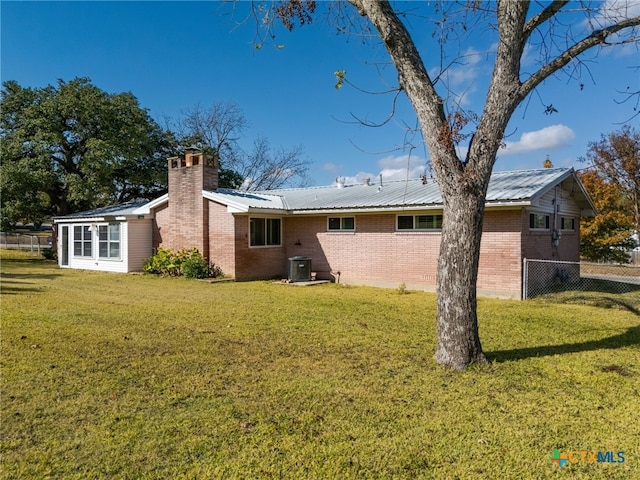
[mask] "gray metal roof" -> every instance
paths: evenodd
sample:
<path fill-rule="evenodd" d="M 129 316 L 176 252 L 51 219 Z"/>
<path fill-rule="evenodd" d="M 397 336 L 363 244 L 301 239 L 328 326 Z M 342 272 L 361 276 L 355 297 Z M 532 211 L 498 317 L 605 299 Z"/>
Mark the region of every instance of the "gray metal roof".
<path fill-rule="evenodd" d="M 410 209 L 437 209 L 442 207 L 442 199 L 438 185 L 434 180 L 428 179 L 426 184 L 420 179 L 381 182 L 340 186 L 336 185 L 263 191 L 242 191 L 226 189 L 202 192 L 204 197 L 226 206 L 231 213 L 268 212 L 284 214 L 301 214 L 328 211 L 377 211 Z M 530 205 L 556 185 L 569 180 L 578 186 L 575 200 L 585 211 L 596 210 L 572 168 L 557 168 L 500 172 L 494 172 L 491 177 L 487 194 L 486 207 L 508 205 Z M 110 216 L 123 216 L 150 213 L 151 209 L 168 201 L 168 194 L 149 202 L 137 202 L 85 211 L 56 219 L 77 219 Z"/>
<path fill-rule="evenodd" d="M 336 185 L 317 187 L 272 190 L 259 192 L 242 192 L 220 189 L 216 192 L 205 192 L 205 197 L 226 205 L 238 212 L 263 209 L 283 210 L 293 213 L 306 213 L 327 210 L 377 210 L 431 208 L 438 208 L 442 206 L 442 198 L 437 183 L 430 178 L 425 185 L 421 179 L 413 179 L 397 181 L 383 181 L 380 183 L 348 185 L 341 187 Z M 519 203 L 526 204 L 566 179 L 575 177 L 575 172 L 570 168 L 526 170 L 493 173 L 489 185 L 487 195 L 487 206 Z"/>
<path fill-rule="evenodd" d="M 143 201 L 138 201 L 98 208 L 90 210 L 75 213 L 54 218 L 56 221 L 64 219 L 76 219 L 93 218 L 116 217 L 128 216 L 137 214 L 136 210 L 150 202 L 147 200 L 141 200 Z"/>

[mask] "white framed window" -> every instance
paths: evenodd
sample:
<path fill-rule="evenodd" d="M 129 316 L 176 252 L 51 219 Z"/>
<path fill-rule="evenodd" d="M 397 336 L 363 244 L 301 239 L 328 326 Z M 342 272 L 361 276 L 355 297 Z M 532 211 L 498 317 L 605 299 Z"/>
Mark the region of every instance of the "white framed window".
<path fill-rule="evenodd" d="M 418 215 L 398 215 L 396 219 L 396 229 L 399 231 L 420 231 L 441 230 L 442 226 L 443 216 L 442 214 L 422 214 Z"/>
<path fill-rule="evenodd" d="M 111 223 L 107 225 L 100 225 L 98 228 L 98 252 L 100 258 L 115 259 L 120 259 L 120 223 Z"/>
<path fill-rule="evenodd" d="M 550 224 L 550 217 L 548 214 L 536 213 L 530 213 L 529 218 L 529 225 L 530 229 L 535 230 L 549 230 Z"/>
<path fill-rule="evenodd" d="M 92 257 L 92 233 L 90 225 L 75 225 L 73 228 L 73 248 L 74 256 L 79 257 Z"/>
<path fill-rule="evenodd" d="M 575 223 L 576 219 L 572 217 L 561 217 L 561 230 L 570 231 L 574 231 L 575 229 Z"/>
<path fill-rule="evenodd" d="M 347 231 L 351 232 L 355 231 L 355 217 L 328 217 L 328 221 L 327 228 L 328 231 Z"/>
<path fill-rule="evenodd" d="M 249 220 L 249 233 L 250 247 L 281 246 L 281 218 L 276 218 L 251 217 Z"/>

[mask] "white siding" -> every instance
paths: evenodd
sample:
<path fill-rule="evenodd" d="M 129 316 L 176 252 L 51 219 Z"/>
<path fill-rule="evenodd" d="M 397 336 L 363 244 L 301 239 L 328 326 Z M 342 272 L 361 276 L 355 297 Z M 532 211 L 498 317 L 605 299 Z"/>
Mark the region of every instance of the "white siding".
<path fill-rule="evenodd" d="M 143 220 L 130 220 L 128 223 L 128 271 L 142 271 L 144 261 L 152 255 L 152 219 L 145 219 Z"/>
<path fill-rule="evenodd" d="M 554 212 L 554 204 L 557 203 L 558 207 L 558 212 L 560 215 L 577 217 L 579 219 L 581 213 L 580 208 L 572 197 L 572 193 L 560 185 L 553 188 L 539 199 L 538 208 L 531 209 L 533 210 L 551 214 Z"/>
<path fill-rule="evenodd" d="M 89 270 L 94 270 L 125 273 L 128 272 L 128 248 L 127 244 L 128 232 L 128 227 L 127 222 L 120 222 L 120 259 L 109 259 L 99 258 L 98 253 L 98 236 L 96 231 L 92 232 L 92 257 L 79 257 L 74 255 L 74 226 L 81 225 L 106 225 L 106 222 L 96 222 L 94 223 L 65 223 L 59 224 L 59 231 L 61 231 L 63 226 L 69 226 L 69 246 L 69 265 L 63 268 L 69 268 Z M 60 234 L 59 242 L 63 241 Z"/>

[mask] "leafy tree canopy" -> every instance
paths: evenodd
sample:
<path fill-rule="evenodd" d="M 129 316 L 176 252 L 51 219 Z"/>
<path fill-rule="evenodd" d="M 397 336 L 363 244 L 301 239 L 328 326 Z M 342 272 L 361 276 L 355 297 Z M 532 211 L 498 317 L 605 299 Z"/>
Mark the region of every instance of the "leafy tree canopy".
<path fill-rule="evenodd" d="M 40 222 L 49 217 L 144 198 L 153 198 L 166 191 L 166 158 L 171 155 L 175 140 L 172 135 L 159 127 L 131 93 L 110 94 L 94 86 L 88 78 L 77 78 L 67 82 L 59 80 L 56 86 L 32 89 L 23 87 L 14 81 L 4 82 L 0 97 L 1 117 L 0 132 L 2 163 L 0 182 L 2 189 L 2 225 L 5 229 L 18 221 Z"/>
<path fill-rule="evenodd" d="M 593 200 L 599 213 L 593 218 L 582 219 L 581 228 L 581 255 L 586 259 L 625 262 L 629 261 L 628 251 L 636 246 L 631 234 L 640 231 L 640 132 L 626 125 L 621 130 L 602 136 L 599 141 L 590 143 L 587 157 L 581 160 L 590 163 L 588 169 L 580 174 L 580 178 Z"/>

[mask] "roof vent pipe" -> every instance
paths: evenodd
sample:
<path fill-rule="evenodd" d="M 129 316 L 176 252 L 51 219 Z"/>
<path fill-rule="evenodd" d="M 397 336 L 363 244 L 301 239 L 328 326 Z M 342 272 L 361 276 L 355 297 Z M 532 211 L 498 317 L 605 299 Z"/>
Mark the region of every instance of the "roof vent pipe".
<path fill-rule="evenodd" d="M 380 180 L 380 187 L 384 186 L 383 185 L 382 178 L 383 177 L 382 174 L 382 172 L 379 176 Z"/>
<path fill-rule="evenodd" d="M 370 177 L 366 177 L 364 180 L 364 186 L 369 186 L 370 184 L 370 179 L 371 181 Z"/>
<path fill-rule="evenodd" d="M 340 176 L 336 178 L 336 180 L 338 188 L 344 188 L 346 180 L 345 177 L 341 176 Z"/>

